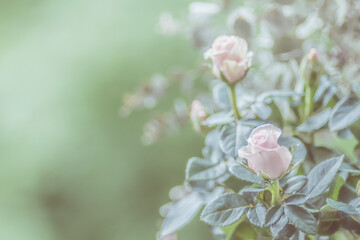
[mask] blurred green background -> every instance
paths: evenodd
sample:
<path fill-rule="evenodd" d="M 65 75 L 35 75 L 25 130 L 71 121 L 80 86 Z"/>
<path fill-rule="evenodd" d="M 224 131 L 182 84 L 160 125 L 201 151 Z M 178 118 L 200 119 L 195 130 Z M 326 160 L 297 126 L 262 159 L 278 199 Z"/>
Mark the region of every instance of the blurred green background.
<path fill-rule="evenodd" d="M 173 65 L 192 66 L 196 54 L 187 39 L 179 37 L 165 38 L 156 34 L 154 28 L 162 11 L 168 10 L 180 16 L 185 12 L 190 1 L 146 0 L 137 1 L 131 0 L 0 0 L 0 150 L 1 154 L 0 177 L 0 240 L 113 240 L 117 239 L 136 240 L 154 239 L 160 219 L 157 209 L 168 200 L 168 191 L 172 186 L 183 183 L 185 163 L 190 156 L 199 155 L 203 140 L 194 133 L 189 126 L 178 135 L 171 136 L 155 145 L 145 147 L 140 144 L 143 123 L 152 115 L 151 111 L 138 112 L 125 119 L 119 118 L 118 111 L 124 93 L 132 90 L 155 72 L 164 72 Z M 198 223 L 190 226 L 180 232 L 179 239 L 210 239 L 205 224 Z"/>

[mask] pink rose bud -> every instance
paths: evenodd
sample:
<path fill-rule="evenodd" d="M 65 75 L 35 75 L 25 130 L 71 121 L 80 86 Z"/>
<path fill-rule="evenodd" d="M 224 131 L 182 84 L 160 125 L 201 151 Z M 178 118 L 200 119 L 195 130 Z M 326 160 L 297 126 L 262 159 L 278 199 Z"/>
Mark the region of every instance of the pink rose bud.
<path fill-rule="evenodd" d="M 318 51 L 316 50 L 317 49 L 311 48 L 308 54 L 308 61 L 310 62 L 317 61 L 319 57 Z"/>
<path fill-rule="evenodd" d="M 247 71 L 251 65 L 251 61 L 252 53 L 248 52 L 248 48 L 247 43 L 244 39 L 234 36 L 228 36 L 224 35 L 216 38 L 212 45 L 210 49 L 206 51 L 204 55 L 205 59 L 211 59 L 213 66 L 213 72 L 217 77 L 221 78 L 222 76 L 225 78 L 224 80 L 232 84 L 237 82 L 244 78 Z"/>
<path fill-rule="evenodd" d="M 192 103 L 192 105 L 190 113 L 190 117 L 194 126 L 195 130 L 199 132 L 201 131 L 201 123 L 207 119 L 208 115 L 205 111 L 203 106 L 200 101 L 196 100 L 195 99 Z"/>
<path fill-rule="evenodd" d="M 266 124 L 258 127 L 253 130 L 250 135 L 248 139 L 248 145 L 240 148 L 238 152 L 240 157 L 247 159 L 248 165 L 251 169 L 257 173 L 260 171 L 266 174 L 272 179 L 278 178 L 286 172 L 290 164 L 292 156 L 289 150 L 284 146 L 280 146 L 277 141 L 281 134 L 282 133 L 280 129 L 275 127 L 271 124 Z"/>

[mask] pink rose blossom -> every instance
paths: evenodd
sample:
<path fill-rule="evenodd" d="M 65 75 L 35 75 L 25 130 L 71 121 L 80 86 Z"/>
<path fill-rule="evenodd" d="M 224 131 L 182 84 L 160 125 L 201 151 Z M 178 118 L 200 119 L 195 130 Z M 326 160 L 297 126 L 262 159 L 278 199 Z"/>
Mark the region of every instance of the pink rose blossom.
<path fill-rule="evenodd" d="M 252 53 L 248 52 L 248 48 L 247 43 L 244 39 L 234 36 L 229 36 L 223 35 L 216 38 L 212 45 L 210 49 L 206 51 L 204 55 L 205 59 L 211 59 L 213 64 L 213 72 L 217 77 L 221 78 L 221 73 L 226 79 L 229 83 L 234 83 L 241 80 L 245 75 L 247 71 L 251 64 L 251 59 Z"/>
<path fill-rule="evenodd" d="M 292 156 L 288 148 L 279 145 L 277 141 L 281 134 L 282 133 L 280 129 L 275 127 L 271 124 L 266 124 L 258 127 L 253 130 L 250 135 L 248 139 L 248 145 L 240 148 L 238 153 L 240 157 L 248 160 L 249 167 L 257 173 L 260 171 L 266 174 L 272 179 L 278 178 L 287 171 L 288 167 L 289 167 Z"/>

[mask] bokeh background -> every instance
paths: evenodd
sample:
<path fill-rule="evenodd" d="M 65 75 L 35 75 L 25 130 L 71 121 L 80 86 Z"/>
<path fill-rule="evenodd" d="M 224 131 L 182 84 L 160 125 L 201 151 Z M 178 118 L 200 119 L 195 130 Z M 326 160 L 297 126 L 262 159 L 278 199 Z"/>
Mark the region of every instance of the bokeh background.
<path fill-rule="evenodd" d="M 190 1 L 148 0 L 0 0 L 0 151 L 1 155 L 0 176 L 0 240 L 141 240 L 154 239 L 160 219 L 158 208 L 168 200 L 168 189 L 183 182 L 186 162 L 190 156 L 199 155 L 203 140 L 194 133 L 189 125 L 179 133 L 150 146 L 143 146 L 140 141 L 143 123 L 152 115 L 150 111 L 137 112 L 124 119 L 118 113 L 123 93 L 132 90 L 155 72 L 164 72 L 172 65 L 191 66 L 199 55 L 185 38 L 180 36 L 167 38 L 156 34 L 154 30 L 161 11 L 168 10 L 181 16 Z M 205 224 L 197 223 L 179 232 L 179 239 L 209 239 Z"/>

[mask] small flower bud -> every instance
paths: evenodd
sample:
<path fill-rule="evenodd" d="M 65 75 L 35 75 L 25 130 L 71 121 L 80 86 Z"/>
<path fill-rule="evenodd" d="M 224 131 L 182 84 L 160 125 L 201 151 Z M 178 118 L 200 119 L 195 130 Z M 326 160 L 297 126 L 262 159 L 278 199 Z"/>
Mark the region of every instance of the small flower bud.
<path fill-rule="evenodd" d="M 319 59 L 319 54 L 317 50 L 313 48 L 312 48 L 306 56 L 304 56 L 303 60 L 302 60 L 300 68 L 302 75 L 304 81 L 311 86 L 316 86 L 319 80 L 321 72 L 321 67 Z"/>
<path fill-rule="evenodd" d="M 319 55 L 317 50 L 313 48 L 311 49 L 310 50 L 307 57 L 308 58 L 308 62 L 318 61 L 319 59 Z"/>
<path fill-rule="evenodd" d="M 203 125 L 202 127 L 202 122 L 206 120 L 208 118 L 208 114 L 205 111 L 203 106 L 200 101 L 196 100 L 195 99 L 192 103 L 191 111 L 190 113 L 190 117 L 192 121 L 194 128 L 196 131 L 201 132 Z"/>

